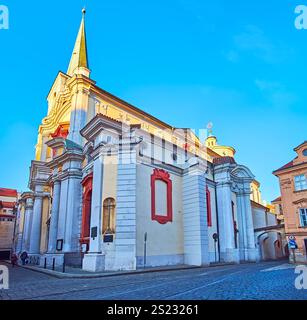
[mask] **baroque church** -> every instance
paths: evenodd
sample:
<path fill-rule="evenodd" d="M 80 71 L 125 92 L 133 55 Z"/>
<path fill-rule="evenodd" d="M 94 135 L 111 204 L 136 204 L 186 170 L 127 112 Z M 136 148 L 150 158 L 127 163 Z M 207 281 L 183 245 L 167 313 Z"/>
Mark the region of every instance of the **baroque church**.
<path fill-rule="evenodd" d="M 232 147 L 220 146 L 211 132 L 203 141 L 190 129 L 175 128 L 98 87 L 90 75 L 85 28 L 85 9 L 67 72 L 59 72 L 48 94 L 48 113 L 39 127 L 35 158 L 31 163 L 29 183 L 30 191 L 23 193 L 19 201 L 19 217 L 23 212 L 23 226 L 18 238 L 19 251 L 27 251 L 32 260 L 39 264 L 67 264 L 95 272 L 105 270 L 134 270 L 141 266 L 159 266 L 185 264 L 198 266 L 218 262 L 259 261 L 259 250 L 254 230 L 253 205 L 251 198 L 251 185 L 255 177 L 246 166 L 238 164 L 235 159 L 235 151 Z"/>

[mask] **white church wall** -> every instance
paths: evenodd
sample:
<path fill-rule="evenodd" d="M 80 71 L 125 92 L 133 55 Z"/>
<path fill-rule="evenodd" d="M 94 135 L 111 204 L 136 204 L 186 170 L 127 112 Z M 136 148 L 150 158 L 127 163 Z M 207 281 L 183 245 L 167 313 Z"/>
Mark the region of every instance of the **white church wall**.
<path fill-rule="evenodd" d="M 216 206 L 215 188 L 208 183 L 208 187 L 210 192 L 211 198 L 211 211 L 212 227 L 208 227 L 208 233 L 209 249 L 208 247 L 209 253 L 209 258 L 211 263 L 217 262 L 218 258 L 218 244 L 214 242 L 213 235 L 214 233 L 218 233 L 217 223 Z M 216 248 L 216 255 L 215 252 L 215 246 Z"/>
<path fill-rule="evenodd" d="M 254 227 L 255 229 L 263 227 L 267 226 L 266 225 L 265 211 L 262 209 L 254 207 L 252 207 L 252 212 Z"/>
<path fill-rule="evenodd" d="M 268 212 L 267 215 L 268 226 L 272 226 L 277 225 L 277 219 L 275 214 Z"/>
<path fill-rule="evenodd" d="M 108 198 L 112 198 L 116 200 L 117 184 L 117 170 L 118 168 L 116 162 L 118 156 L 106 156 L 104 159 L 103 187 L 102 190 L 102 209 L 104 200 Z M 101 243 L 105 254 L 105 266 L 106 270 L 112 270 L 113 268 L 115 256 L 115 244 L 116 234 L 115 234 L 113 243 Z M 101 220 L 103 224 L 103 208 L 101 212 L 102 217 Z M 103 237 L 102 239 L 101 241 L 103 241 Z"/>
<path fill-rule="evenodd" d="M 182 179 L 180 176 L 170 173 L 170 178 L 172 181 L 172 186 L 173 192 L 172 196 L 173 204 L 173 221 L 163 225 L 151 219 L 151 178 L 154 168 L 148 165 L 140 164 L 137 167 L 137 252 L 137 265 L 143 265 L 144 247 L 144 233 L 147 232 L 147 261 L 146 265 L 151 266 L 167 265 L 182 264 L 183 262 L 183 213 L 181 196 L 182 192 Z"/>

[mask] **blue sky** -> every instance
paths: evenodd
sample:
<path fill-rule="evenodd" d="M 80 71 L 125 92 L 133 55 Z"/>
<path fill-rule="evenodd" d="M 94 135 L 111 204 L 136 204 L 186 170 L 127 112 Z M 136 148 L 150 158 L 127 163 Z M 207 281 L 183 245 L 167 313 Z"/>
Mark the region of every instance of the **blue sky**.
<path fill-rule="evenodd" d="M 40 1 L 0 0 L 0 4 L 8 5 L 10 12 L 10 30 L 0 30 L 1 49 L 0 54 L 0 113 L 2 122 L 0 140 L 2 155 L 0 159 L 1 174 L 0 185 L 25 191 L 27 187 L 30 161 L 33 159 L 38 127 L 47 110 L 46 97 L 58 71 L 67 69 L 81 17 L 81 9 L 85 4 L 87 8 L 87 30 L 89 57 L 92 76 L 99 86 L 176 127 L 204 128 L 211 120 L 220 144 L 231 145 L 237 149 L 237 161 L 250 167 L 262 185 L 263 198 L 271 200 L 280 194 L 278 182 L 271 172 L 294 158 L 293 148 L 306 140 L 307 104 L 307 30 L 298 31 L 294 27 L 296 5 L 307 4 L 307 0 L 230 1 L 226 0 L 157 0 L 153 1 L 129 0 L 90 0 Z"/>

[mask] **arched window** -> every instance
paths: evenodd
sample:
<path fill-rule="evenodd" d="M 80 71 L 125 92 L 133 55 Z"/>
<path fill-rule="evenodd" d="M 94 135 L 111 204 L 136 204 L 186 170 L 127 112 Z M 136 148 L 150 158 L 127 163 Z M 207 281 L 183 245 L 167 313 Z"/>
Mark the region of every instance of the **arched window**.
<path fill-rule="evenodd" d="M 103 222 L 102 233 L 105 234 L 114 234 L 115 232 L 115 205 L 116 207 L 115 199 L 111 198 L 108 198 L 104 200 L 103 205 Z"/>
<path fill-rule="evenodd" d="M 168 222 L 172 222 L 173 217 L 172 200 L 172 183 L 169 173 L 163 170 L 159 169 L 155 169 L 151 177 L 151 202 L 152 220 L 159 222 L 161 224 L 165 224 Z"/>
<path fill-rule="evenodd" d="M 212 220 L 211 203 L 211 194 L 209 189 L 207 185 L 206 191 L 206 195 L 207 211 L 207 221 L 208 227 L 212 227 Z"/>

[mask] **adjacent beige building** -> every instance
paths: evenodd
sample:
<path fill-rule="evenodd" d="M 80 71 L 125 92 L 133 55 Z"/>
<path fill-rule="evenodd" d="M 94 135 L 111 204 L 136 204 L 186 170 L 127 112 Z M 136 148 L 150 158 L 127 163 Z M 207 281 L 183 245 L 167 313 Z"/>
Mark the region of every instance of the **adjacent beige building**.
<path fill-rule="evenodd" d="M 295 237 L 298 247 L 296 251 L 296 260 L 299 262 L 307 262 L 307 140 L 294 149 L 297 155 L 294 159 L 279 169 L 272 173 L 279 178 L 281 194 L 281 198 L 274 201 L 274 203 L 278 205 L 280 215 L 283 214 L 285 223 L 286 235 Z"/>

